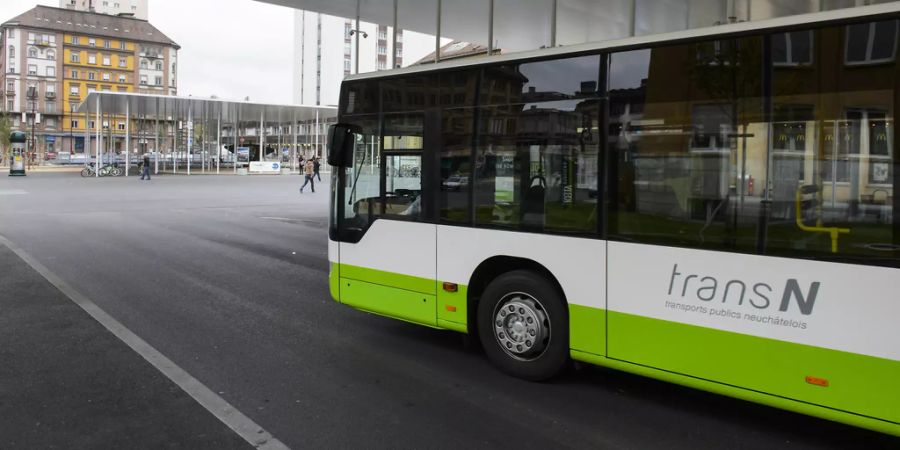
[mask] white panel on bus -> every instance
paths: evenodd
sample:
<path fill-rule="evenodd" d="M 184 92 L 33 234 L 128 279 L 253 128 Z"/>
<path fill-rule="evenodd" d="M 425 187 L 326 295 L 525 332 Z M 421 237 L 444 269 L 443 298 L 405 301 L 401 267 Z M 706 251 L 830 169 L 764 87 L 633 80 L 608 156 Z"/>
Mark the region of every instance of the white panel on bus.
<path fill-rule="evenodd" d="M 435 280 L 436 247 L 435 243 L 436 225 L 432 224 L 382 219 L 374 221 L 358 243 L 340 243 L 340 263 L 344 264 Z"/>
<path fill-rule="evenodd" d="M 896 325 L 900 312 L 900 270 L 889 268 L 647 245 L 609 242 L 609 310 L 687 324 L 896 360 L 900 360 L 900 328 Z"/>
<path fill-rule="evenodd" d="M 606 241 L 541 234 L 448 226 L 438 226 L 438 280 L 467 285 L 478 265 L 491 257 L 501 255 L 530 259 L 542 265 L 554 275 L 561 285 L 568 303 L 598 308 L 605 308 L 605 265 Z"/>

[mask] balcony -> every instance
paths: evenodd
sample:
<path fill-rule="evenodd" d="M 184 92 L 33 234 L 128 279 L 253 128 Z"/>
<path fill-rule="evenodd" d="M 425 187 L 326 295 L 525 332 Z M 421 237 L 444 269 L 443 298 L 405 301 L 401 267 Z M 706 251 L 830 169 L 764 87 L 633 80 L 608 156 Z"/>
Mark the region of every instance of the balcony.
<path fill-rule="evenodd" d="M 11 89 L 7 88 L 6 93 L 7 96 L 13 96 L 13 98 L 16 94 L 16 93 L 15 89 Z"/>
<path fill-rule="evenodd" d="M 56 94 L 57 93 L 48 91 L 45 94 L 46 99 L 51 100 L 55 99 L 56 98 Z"/>

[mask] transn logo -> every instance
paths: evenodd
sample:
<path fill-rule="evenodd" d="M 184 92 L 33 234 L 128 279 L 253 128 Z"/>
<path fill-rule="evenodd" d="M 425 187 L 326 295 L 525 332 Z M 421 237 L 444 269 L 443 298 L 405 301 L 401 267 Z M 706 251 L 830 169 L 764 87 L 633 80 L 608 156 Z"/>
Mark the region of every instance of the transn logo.
<path fill-rule="evenodd" d="M 772 300 L 780 297 L 779 311 L 786 312 L 791 308 L 791 304 L 795 302 L 801 314 L 808 315 L 812 313 L 821 283 L 817 281 L 811 282 L 805 292 L 796 278 L 788 278 L 780 290 L 773 288 L 774 283 L 758 282 L 750 282 L 737 279 L 721 280 L 709 275 L 681 273 L 678 264 L 674 264 L 668 289 L 668 296 L 707 302 L 718 301 L 724 304 L 731 304 L 742 306 L 746 303 L 759 310 L 765 310 L 773 306 Z"/>

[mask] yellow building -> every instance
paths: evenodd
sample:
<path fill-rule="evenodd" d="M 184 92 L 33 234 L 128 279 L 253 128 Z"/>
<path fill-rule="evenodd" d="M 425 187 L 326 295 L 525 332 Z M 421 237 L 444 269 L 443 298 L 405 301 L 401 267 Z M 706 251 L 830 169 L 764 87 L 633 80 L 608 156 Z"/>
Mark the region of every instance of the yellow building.
<path fill-rule="evenodd" d="M 103 131 L 105 149 L 110 154 L 123 151 L 126 124 L 123 117 L 104 117 L 98 125 L 95 118 L 71 113 L 92 91 L 101 91 L 177 95 L 177 53 L 180 47 L 147 21 L 123 16 L 116 16 L 42 6 L 38 6 L 0 25 L 0 82 L 3 86 L 1 111 L 11 113 L 14 128 L 34 134 L 34 159 L 67 159 L 84 152 L 86 131 L 90 134 L 89 150 L 98 131 Z"/>

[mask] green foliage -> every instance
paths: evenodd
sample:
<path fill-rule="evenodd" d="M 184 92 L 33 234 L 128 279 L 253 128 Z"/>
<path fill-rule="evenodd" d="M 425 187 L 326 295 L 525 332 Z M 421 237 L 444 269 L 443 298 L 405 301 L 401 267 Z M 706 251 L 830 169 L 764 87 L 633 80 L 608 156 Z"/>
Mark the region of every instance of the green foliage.
<path fill-rule="evenodd" d="M 6 152 L 10 144 L 11 120 L 8 114 L 0 112 L 0 152 Z"/>

